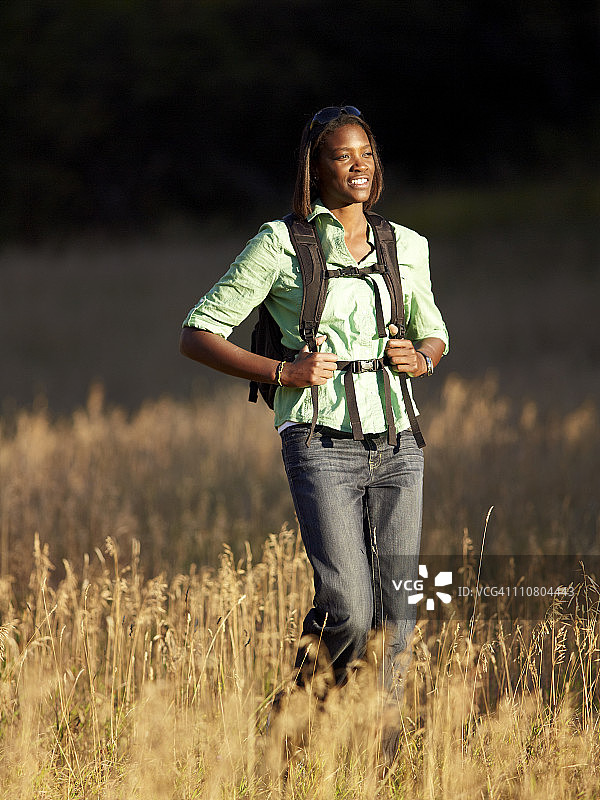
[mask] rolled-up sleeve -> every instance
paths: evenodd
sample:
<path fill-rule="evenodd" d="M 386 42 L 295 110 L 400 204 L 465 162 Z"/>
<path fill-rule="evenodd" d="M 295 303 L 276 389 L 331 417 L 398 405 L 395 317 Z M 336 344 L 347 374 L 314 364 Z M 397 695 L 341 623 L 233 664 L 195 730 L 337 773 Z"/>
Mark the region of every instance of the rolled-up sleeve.
<path fill-rule="evenodd" d="M 410 340 L 417 341 L 430 337 L 440 338 L 445 344 L 444 355 L 449 351 L 449 336 L 441 314 L 435 302 L 430 279 L 428 241 L 420 235 L 414 245 L 416 249 L 416 255 L 409 267 L 409 273 L 411 294 L 407 328 L 407 335 Z"/>
<path fill-rule="evenodd" d="M 228 338 L 235 327 L 239 324 L 265 299 L 279 274 L 281 262 L 281 246 L 272 226 L 268 223 L 263 225 L 255 237 L 249 241 L 244 249 L 231 265 L 227 272 L 198 302 L 190 311 L 183 322 L 183 326 L 205 330 Z"/>

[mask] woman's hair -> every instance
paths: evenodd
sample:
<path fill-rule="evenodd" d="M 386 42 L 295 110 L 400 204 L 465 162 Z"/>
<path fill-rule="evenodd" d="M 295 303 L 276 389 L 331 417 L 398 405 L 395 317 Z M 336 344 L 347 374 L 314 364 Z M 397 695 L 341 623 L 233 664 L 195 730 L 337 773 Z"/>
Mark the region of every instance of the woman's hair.
<path fill-rule="evenodd" d="M 314 175 L 314 169 L 324 139 L 334 131 L 347 125 L 357 125 L 363 128 L 368 138 L 373 155 L 374 167 L 374 173 L 369 198 L 364 204 L 365 210 L 369 210 L 378 200 L 383 189 L 383 169 L 380 161 L 374 136 L 370 128 L 363 118 L 347 114 L 342 112 L 340 115 L 323 126 L 317 123 L 308 122 L 303 130 L 299 153 L 297 174 L 293 199 L 293 209 L 296 215 L 302 219 L 306 219 L 311 212 L 311 206 L 318 195 L 318 188 Z"/>

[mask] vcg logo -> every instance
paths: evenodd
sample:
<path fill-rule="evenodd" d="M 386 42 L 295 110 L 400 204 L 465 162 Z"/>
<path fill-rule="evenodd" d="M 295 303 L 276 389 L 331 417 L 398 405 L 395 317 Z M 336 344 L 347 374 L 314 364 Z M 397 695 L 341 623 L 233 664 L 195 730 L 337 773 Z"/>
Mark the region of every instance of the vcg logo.
<path fill-rule="evenodd" d="M 398 591 L 402 588 L 409 593 L 415 591 L 408 596 L 408 603 L 412 605 L 417 604 L 423 600 L 425 596 L 424 591 L 424 580 L 429 578 L 427 566 L 420 563 L 419 568 L 419 579 L 414 580 L 396 581 L 392 581 L 395 589 Z M 452 585 L 452 572 L 448 571 L 439 571 L 434 579 L 434 587 L 441 587 Z M 447 604 L 452 600 L 451 596 L 448 592 L 435 591 L 435 594 L 442 603 Z M 433 611 L 436 603 L 432 597 L 426 597 L 426 611 Z"/>

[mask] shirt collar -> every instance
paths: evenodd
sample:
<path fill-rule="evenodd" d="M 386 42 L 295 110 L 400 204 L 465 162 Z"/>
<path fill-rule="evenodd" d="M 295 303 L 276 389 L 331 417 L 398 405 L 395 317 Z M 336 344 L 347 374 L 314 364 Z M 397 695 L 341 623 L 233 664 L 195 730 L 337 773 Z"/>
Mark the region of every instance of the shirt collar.
<path fill-rule="evenodd" d="M 317 198 L 312 205 L 312 209 L 307 218 L 308 223 L 312 221 L 321 215 L 328 215 L 339 227 L 343 227 L 339 221 L 328 208 L 323 205 L 321 199 Z M 370 224 L 367 220 L 367 238 L 369 242 L 374 244 L 374 235 Z"/>
<path fill-rule="evenodd" d="M 341 224 L 329 209 L 323 205 L 321 199 L 317 198 L 312 205 L 312 209 L 310 214 L 308 216 L 306 220 L 310 222 L 318 216 L 324 214 L 330 216 L 338 225 L 342 225 Z"/>

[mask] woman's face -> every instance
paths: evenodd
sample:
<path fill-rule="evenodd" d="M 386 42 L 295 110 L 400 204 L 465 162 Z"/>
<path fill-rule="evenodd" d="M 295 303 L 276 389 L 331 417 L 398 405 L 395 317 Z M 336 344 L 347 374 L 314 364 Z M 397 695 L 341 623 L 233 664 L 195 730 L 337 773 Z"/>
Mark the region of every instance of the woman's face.
<path fill-rule="evenodd" d="M 354 124 L 349 124 L 337 129 L 323 139 L 315 167 L 315 175 L 321 199 L 326 207 L 331 209 L 366 202 L 370 196 L 374 171 L 374 158 L 367 134 L 361 126 Z"/>

